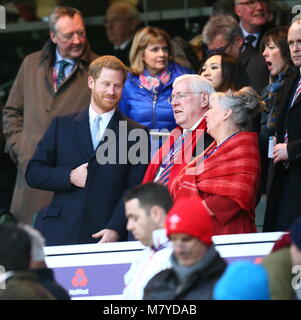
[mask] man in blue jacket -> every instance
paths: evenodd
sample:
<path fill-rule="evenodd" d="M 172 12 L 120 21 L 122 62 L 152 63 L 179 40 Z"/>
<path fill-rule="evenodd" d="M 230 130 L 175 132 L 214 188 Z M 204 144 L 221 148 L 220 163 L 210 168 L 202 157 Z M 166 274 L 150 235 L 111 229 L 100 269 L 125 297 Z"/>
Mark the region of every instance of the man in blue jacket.
<path fill-rule="evenodd" d="M 82 243 L 103 242 L 109 242 L 127 239 L 126 221 L 122 199 L 123 194 L 132 187 L 140 183 L 146 168 L 148 157 L 148 133 L 144 127 L 124 117 L 117 109 L 126 76 L 126 68 L 120 60 L 112 56 L 102 56 L 94 61 L 89 68 L 88 85 L 91 90 L 91 105 L 82 112 L 55 118 L 37 147 L 34 155 L 28 165 L 26 173 L 26 181 L 31 187 L 56 192 L 49 207 L 40 210 L 35 221 L 35 226 L 45 237 L 47 245 L 62 245 Z M 133 132 L 138 133 L 146 148 L 140 148 L 140 154 L 144 160 L 137 160 L 131 153 L 131 148 L 136 145 L 134 139 L 126 139 Z M 125 139 L 125 143 L 120 143 L 121 139 Z"/>

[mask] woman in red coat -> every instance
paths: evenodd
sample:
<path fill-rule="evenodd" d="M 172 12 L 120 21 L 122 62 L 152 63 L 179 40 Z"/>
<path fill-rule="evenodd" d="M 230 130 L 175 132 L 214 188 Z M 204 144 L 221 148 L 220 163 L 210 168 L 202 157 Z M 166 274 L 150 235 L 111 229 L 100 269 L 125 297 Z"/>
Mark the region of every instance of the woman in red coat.
<path fill-rule="evenodd" d="M 258 138 L 256 133 L 248 132 L 253 117 L 262 107 L 259 97 L 253 89 L 246 87 L 237 92 L 213 93 L 210 98 L 209 109 L 205 115 L 208 133 L 214 138 L 214 142 L 200 155 L 183 168 L 171 187 L 171 191 L 175 201 L 180 198 L 198 195 L 208 211 L 213 220 L 215 235 L 226 234 L 256 232 L 255 217 L 256 201 L 260 177 L 260 157 L 258 147 Z"/>

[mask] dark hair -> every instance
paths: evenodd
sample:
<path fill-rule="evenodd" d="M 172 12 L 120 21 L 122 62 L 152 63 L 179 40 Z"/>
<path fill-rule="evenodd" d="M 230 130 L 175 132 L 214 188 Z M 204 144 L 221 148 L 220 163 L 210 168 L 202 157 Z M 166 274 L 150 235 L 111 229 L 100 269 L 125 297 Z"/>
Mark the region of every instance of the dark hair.
<path fill-rule="evenodd" d="M 137 199 L 139 202 L 140 207 L 141 207 L 147 211 L 149 211 L 154 205 L 158 205 L 164 209 L 166 213 L 170 210 L 173 204 L 173 200 L 166 186 L 159 183 L 150 182 L 148 183 L 139 185 L 130 190 L 124 197 L 124 202 L 127 202 L 133 199 Z"/>
<path fill-rule="evenodd" d="M 0 264 L 4 267 L 6 271 L 23 271 L 29 269 L 31 258 L 31 244 L 29 236 L 25 231 L 18 227 L 13 225 L 4 224 L 0 226 Z"/>
<path fill-rule="evenodd" d="M 289 47 L 287 40 L 288 31 L 289 27 L 285 26 L 286 27 L 278 27 L 268 30 L 264 35 L 261 42 L 260 48 L 261 54 L 264 51 L 266 46 L 268 46 L 269 42 L 272 40 L 278 48 L 279 48 L 282 59 L 286 62 L 287 65 L 293 65 L 293 63 L 291 59 Z"/>
<path fill-rule="evenodd" d="M 249 85 L 249 79 L 247 74 L 244 68 L 241 63 L 231 56 L 224 53 L 220 53 L 218 54 L 213 54 L 209 56 L 205 59 L 201 68 L 198 74 L 201 74 L 203 66 L 207 60 L 213 56 L 221 56 L 221 63 L 222 77 L 221 82 L 217 88 L 214 89 L 218 92 L 224 92 L 230 89 L 236 91 L 237 91 L 244 87 Z"/>

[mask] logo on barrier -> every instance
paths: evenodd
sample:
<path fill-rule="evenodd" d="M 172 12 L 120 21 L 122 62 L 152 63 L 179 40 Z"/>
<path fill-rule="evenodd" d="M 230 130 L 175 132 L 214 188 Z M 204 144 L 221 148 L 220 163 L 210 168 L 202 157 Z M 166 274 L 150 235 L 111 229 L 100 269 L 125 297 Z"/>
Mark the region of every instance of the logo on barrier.
<path fill-rule="evenodd" d="M 1 264 L 0 266 L 0 290 L 6 289 L 6 280 L 5 273 L 6 273 L 5 269 Z"/>
<path fill-rule="evenodd" d="M 292 7 L 292 14 L 297 14 L 297 15 L 293 17 L 292 22 L 296 21 L 297 19 L 301 19 L 301 5 L 296 5 Z"/>
<path fill-rule="evenodd" d="M 75 275 L 72 279 L 72 286 L 75 287 L 85 287 L 87 285 L 88 281 L 88 279 L 83 268 L 80 268 L 76 270 Z"/>
<path fill-rule="evenodd" d="M 85 295 L 89 295 L 89 288 L 86 287 L 89 281 L 87 275 L 86 277 L 85 270 L 82 268 L 78 268 L 77 270 L 76 268 L 75 274 L 72 278 L 71 282 L 73 289 L 69 289 L 69 294 L 70 296 Z"/>
<path fill-rule="evenodd" d="M 5 7 L 0 5 L 0 29 L 6 29 L 6 12 Z"/>

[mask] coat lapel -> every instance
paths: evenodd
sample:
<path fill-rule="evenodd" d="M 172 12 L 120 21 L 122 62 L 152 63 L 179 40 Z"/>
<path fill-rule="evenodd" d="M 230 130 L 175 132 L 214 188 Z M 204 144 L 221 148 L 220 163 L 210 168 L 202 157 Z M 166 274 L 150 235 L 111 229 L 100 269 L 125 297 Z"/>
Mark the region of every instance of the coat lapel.
<path fill-rule="evenodd" d="M 86 153 L 87 156 L 91 156 L 94 152 L 92 142 L 89 123 L 89 107 L 81 112 L 77 114 L 77 115 L 74 119 L 74 126 L 75 130 L 74 139 L 74 144 L 79 146 L 79 151 L 82 150 Z"/>
<path fill-rule="evenodd" d="M 239 59 L 239 60 L 244 67 L 248 64 L 248 62 L 252 56 L 253 55 L 257 53 L 256 49 L 252 47 L 248 47 L 242 52 L 241 53 Z"/>
<path fill-rule="evenodd" d="M 283 98 L 285 102 L 285 106 L 286 108 L 288 107 L 287 104 L 291 104 L 294 92 L 294 89 L 298 80 L 300 75 L 299 71 L 297 72 L 292 74 L 292 76 L 288 78 L 288 81 L 284 84 L 283 88 L 284 87 L 282 91 L 284 94 Z M 300 94 L 296 100 L 295 100 L 294 104 L 290 109 L 299 102 L 301 97 L 300 98 Z"/>

